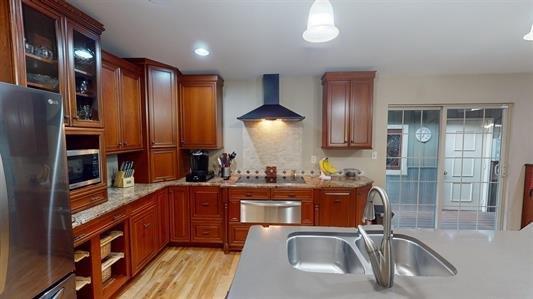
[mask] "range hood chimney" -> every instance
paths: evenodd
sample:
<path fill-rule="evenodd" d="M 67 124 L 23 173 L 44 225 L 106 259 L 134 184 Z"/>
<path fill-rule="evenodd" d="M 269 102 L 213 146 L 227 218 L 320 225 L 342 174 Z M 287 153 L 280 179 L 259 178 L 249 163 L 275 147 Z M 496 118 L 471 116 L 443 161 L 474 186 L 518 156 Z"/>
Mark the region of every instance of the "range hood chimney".
<path fill-rule="evenodd" d="M 242 121 L 256 121 L 265 119 L 270 120 L 279 119 L 289 121 L 302 121 L 305 117 L 300 115 L 285 107 L 279 104 L 279 74 L 263 74 L 263 84 L 264 104 L 261 106 L 237 118 Z"/>

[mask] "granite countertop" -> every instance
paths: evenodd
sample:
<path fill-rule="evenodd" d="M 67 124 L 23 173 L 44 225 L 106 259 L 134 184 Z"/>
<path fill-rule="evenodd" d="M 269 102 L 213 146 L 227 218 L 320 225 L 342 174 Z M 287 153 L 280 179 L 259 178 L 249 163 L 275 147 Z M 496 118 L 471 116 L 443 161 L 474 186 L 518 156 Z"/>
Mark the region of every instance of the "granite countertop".
<path fill-rule="evenodd" d="M 184 178 L 178 180 L 149 184 L 135 184 L 135 186 L 130 188 L 108 188 L 108 201 L 88 209 L 72 215 L 72 226 L 76 227 L 96 218 L 130 203 L 147 195 L 168 186 L 218 186 L 222 188 L 235 187 L 242 187 L 259 188 L 263 187 L 278 188 L 356 188 L 370 184 L 374 181 L 366 177 L 359 177 L 357 180 L 341 178 L 330 181 L 322 181 L 316 177 L 304 176 L 305 184 L 294 184 L 258 183 L 237 183 L 239 176 L 233 176 L 228 180 L 224 180 L 220 177 L 216 177 L 206 182 L 186 182 Z"/>
<path fill-rule="evenodd" d="M 458 272 L 454 277 L 418 277 L 394 276 L 394 287 L 388 289 L 377 287 L 373 275 L 353 274 L 347 275 L 303 272 L 295 269 L 288 263 L 287 248 L 287 236 L 292 232 L 303 231 L 355 232 L 355 229 L 312 227 L 293 227 L 271 226 L 267 228 L 253 225 L 246 241 L 228 297 L 229 299 L 252 298 L 533 298 L 533 231 L 456 231 L 434 230 L 396 230 L 395 232 L 415 237 L 429 246 L 455 266 Z"/>

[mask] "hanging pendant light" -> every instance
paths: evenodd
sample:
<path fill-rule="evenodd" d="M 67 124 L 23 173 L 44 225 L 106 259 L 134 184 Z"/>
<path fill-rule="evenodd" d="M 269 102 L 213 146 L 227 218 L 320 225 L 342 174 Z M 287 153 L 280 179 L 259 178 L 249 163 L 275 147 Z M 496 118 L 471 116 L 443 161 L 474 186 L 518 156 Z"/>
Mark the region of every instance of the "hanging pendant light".
<path fill-rule="evenodd" d="M 533 25 L 530 31 L 530 32 L 523 36 L 523 39 L 529 41 L 533 41 Z"/>
<path fill-rule="evenodd" d="M 304 40 L 314 43 L 321 43 L 330 41 L 337 37 L 339 33 L 339 29 L 335 26 L 333 8 L 329 0 L 315 0 L 310 9 L 308 20 L 307 29 L 303 34 Z"/>

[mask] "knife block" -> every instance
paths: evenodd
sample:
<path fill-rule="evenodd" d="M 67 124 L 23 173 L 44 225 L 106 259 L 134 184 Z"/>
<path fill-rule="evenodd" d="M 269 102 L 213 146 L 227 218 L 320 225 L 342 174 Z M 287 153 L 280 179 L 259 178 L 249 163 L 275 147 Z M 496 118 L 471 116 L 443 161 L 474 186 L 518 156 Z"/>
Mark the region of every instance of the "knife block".
<path fill-rule="evenodd" d="M 114 182 L 114 186 L 117 187 L 122 188 L 133 187 L 135 183 L 134 184 L 134 179 L 133 175 L 130 177 L 125 177 L 125 172 L 123 171 L 118 171 L 115 176 Z"/>

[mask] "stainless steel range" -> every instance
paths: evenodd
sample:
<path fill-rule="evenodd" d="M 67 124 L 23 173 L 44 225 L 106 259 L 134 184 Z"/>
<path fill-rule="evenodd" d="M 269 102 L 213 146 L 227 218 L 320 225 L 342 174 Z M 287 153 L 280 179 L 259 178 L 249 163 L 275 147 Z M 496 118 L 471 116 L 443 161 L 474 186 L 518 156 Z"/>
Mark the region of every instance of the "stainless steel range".
<path fill-rule="evenodd" d="M 242 223 L 257 223 L 280 224 L 301 224 L 301 199 L 295 197 L 288 200 L 274 200 L 267 198 L 262 199 L 258 198 L 250 199 L 244 199 L 240 201 L 240 214 Z M 300 176 L 280 176 L 272 178 L 261 176 L 241 176 L 236 183 L 241 185 L 252 184 L 272 184 L 288 186 L 301 184 L 305 184 L 304 178 Z"/>
<path fill-rule="evenodd" d="M 265 176 L 240 176 L 236 183 L 239 184 L 277 184 L 282 185 L 301 184 L 305 184 L 304 176 L 279 176 L 274 178 L 270 178 Z"/>

